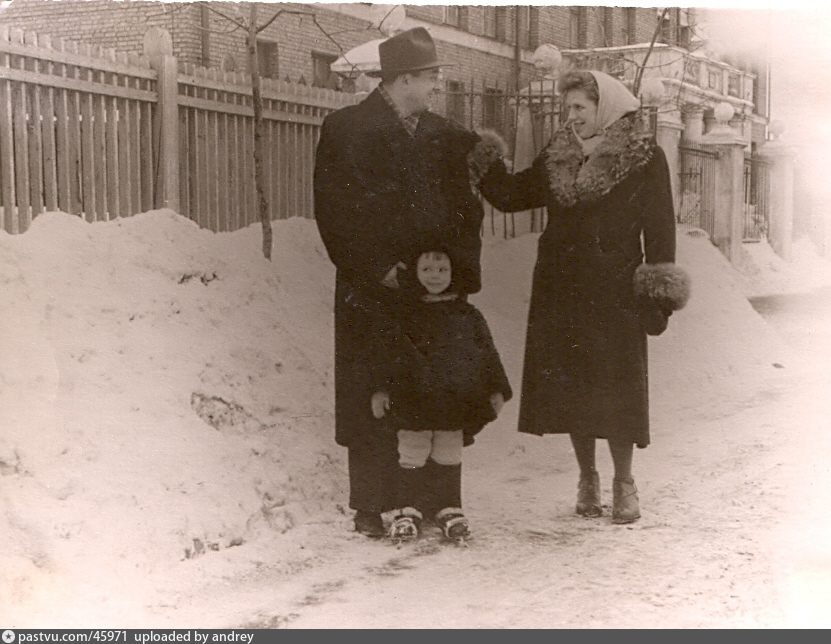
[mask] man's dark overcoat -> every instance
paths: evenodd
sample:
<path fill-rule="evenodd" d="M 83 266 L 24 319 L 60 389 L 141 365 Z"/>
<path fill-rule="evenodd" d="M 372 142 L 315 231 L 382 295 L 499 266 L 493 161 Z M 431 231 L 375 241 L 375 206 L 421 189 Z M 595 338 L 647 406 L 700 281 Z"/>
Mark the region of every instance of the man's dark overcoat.
<path fill-rule="evenodd" d="M 635 273 L 644 261 L 672 280 L 676 241 L 672 198 L 668 168 L 664 153 L 634 114 L 621 119 L 606 132 L 606 139 L 587 160 L 571 128 L 560 130 L 527 171 L 510 176 L 500 163 L 484 178 L 480 189 L 496 208 L 508 211 L 548 206 L 549 222 L 539 241 L 529 314 L 518 429 L 529 434 L 565 433 L 628 440 L 645 447 L 649 442 L 647 338 L 645 323 L 657 315 L 664 318 L 682 305 L 683 296 L 635 298 Z"/>
<path fill-rule="evenodd" d="M 335 302 L 335 386 L 336 442 L 358 450 L 382 441 L 379 423 L 371 414 L 371 380 L 368 372 L 369 352 L 379 350 L 376 321 L 368 319 L 367 308 L 360 303 L 370 301 L 383 307 L 395 305 L 396 292 L 380 283 L 394 264 L 409 257 L 425 238 L 440 239 L 453 250 L 458 289 L 465 294 L 480 290 L 480 228 L 483 215 L 482 205 L 471 189 L 467 156 L 480 138 L 433 113 L 422 113 L 415 136 L 409 134 L 393 110 L 376 89 L 362 103 L 339 110 L 325 118 L 318 146 L 314 177 L 315 216 L 326 249 L 337 270 Z M 350 453 L 350 467 L 362 468 L 369 479 L 378 478 L 356 492 L 354 476 L 351 504 L 354 509 L 381 511 L 393 508 L 391 500 L 383 496 L 383 488 L 392 489 L 389 468 L 380 464 L 375 472 L 370 457 L 356 457 Z"/>

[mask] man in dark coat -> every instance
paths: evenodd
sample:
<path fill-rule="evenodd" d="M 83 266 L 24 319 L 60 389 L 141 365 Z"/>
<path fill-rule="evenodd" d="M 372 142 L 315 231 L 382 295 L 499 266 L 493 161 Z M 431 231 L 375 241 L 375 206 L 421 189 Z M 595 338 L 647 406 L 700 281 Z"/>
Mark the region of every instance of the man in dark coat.
<path fill-rule="evenodd" d="M 336 442 L 349 450 L 350 507 L 356 510 L 355 529 L 369 536 L 383 536 L 382 512 L 394 509 L 394 479 L 398 469 L 395 433 L 381 431 L 371 411 L 372 388 L 367 354 L 377 348 L 377 325 L 362 302 L 370 301 L 383 307 L 394 306 L 399 271 L 413 270 L 402 262 L 426 236 L 446 240 L 458 258 L 459 291 L 472 294 L 480 289 L 480 266 L 482 206 L 470 187 L 484 172 L 491 150 L 482 151 L 478 136 L 427 110 L 431 94 L 436 90 L 440 65 L 434 43 L 425 28 L 414 28 L 384 41 L 379 48 L 382 82 L 362 103 L 336 111 L 324 120 L 318 146 L 314 179 L 316 220 L 327 251 L 337 269 L 335 303 L 335 402 Z"/>

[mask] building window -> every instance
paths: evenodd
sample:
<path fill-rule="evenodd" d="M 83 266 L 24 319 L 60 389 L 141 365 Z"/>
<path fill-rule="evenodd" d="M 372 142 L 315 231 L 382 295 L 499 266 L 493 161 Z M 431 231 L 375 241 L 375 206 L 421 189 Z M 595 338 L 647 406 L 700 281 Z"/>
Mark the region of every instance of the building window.
<path fill-rule="evenodd" d="M 684 81 L 698 85 L 700 80 L 699 77 L 700 63 L 697 59 L 691 58 L 686 58 L 684 62 Z"/>
<path fill-rule="evenodd" d="M 331 71 L 330 66 L 337 58 L 337 56 L 330 54 L 318 52 L 312 52 L 313 76 L 312 86 L 329 89 L 338 89 L 338 79 L 337 75 Z"/>
<path fill-rule="evenodd" d="M 454 5 L 443 6 L 442 21 L 443 23 L 464 30 L 468 30 L 468 8 L 463 6 Z"/>
<path fill-rule="evenodd" d="M 658 41 L 665 44 L 672 44 L 673 36 L 672 21 L 669 13 L 661 20 L 661 21 Z"/>
<path fill-rule="evenodd" d="M 492 88 L 486 88 L 483 97 L 483 120 L 482 127 L 489 128 L 501 132 L 504 124 L 504 94 L 503 90 Z"/>
<path fill-rule="evenodd" d="M 266 78 L 278 78 L 279 72 L 278 46 L 277 42 L 261 39 L 257 39 L 257 57 L 260 76 Z"/>
<path fill-rule="evenodd" d="M 624 8 L 625 16 L 625 25 L 624 29 L 625 39 L 625 44 L 629 45 L 637 43 L 637 8 L 631 7 Z"/>
<path fill-rule="evenodd" d="M 517 6 L 518 15 L 517 17 L 519 29 L 519 43 L 522 48 L 529 49 L 534 49 L 538 45 L 539 33 L 539 8 L 535 6 Z"/>
<path fill-rule="evenodd" d="M 465 122 L 465 84 L 459 81 L 448 80 L 446 84 L 446 117 L 451 120 L 463 125 Z"/>
<path fill-rule="evenodd" d="M 484 35 L 492 38 L 496 38 L 496 7 L 492 6 L 484 6 Z"/>
<path fill-rule="evenodd" d="M 587 7 L 570 7 L 569 24 L 569 46 L 573 48 L 584 48 L 588 45 L 586 43 L 587 31 Z"/>
<path fill-rule="evenodd" d="M 739 74 L 732 74 L 732 73 L 728 75 L 728 95 L 736 97 L 740 97 L 741 91 L 740 93 L 741 78 Z"/>
<path fill-rule="evenodd" d="M 507 38 L 508 6 L 484 6 L 485 30 L 485 35 L 500 41 L 506 42 Z"/>
<path fill-rule="evenodd" d="M 708 88 L 718 92 L 722 92 L 722 80 L 723 76 L 721 70 L 710 70 L 708 73 Z"/>

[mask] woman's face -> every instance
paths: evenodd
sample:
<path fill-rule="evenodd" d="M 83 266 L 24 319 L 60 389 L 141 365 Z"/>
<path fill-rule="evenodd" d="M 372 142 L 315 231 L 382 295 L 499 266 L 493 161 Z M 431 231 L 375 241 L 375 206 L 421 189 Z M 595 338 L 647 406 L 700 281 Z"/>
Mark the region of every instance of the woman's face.
<path fill-rule="evenodd" d="M 597 132 L 597 103 L 591 100 L 583 90 L 571 90 L 566 93 L 565 100 L 569 122 L 573 125 L 575 131 L 581 138 L 586 139 L 594 136 Z"/>

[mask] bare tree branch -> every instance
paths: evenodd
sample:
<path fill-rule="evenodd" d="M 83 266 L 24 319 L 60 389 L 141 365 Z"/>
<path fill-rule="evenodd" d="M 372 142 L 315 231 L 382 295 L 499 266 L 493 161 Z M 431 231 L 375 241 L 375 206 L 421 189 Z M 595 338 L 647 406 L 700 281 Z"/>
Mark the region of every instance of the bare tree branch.
<path fill-rule="evenodd" d="M 644 67 L 646 64 L 653 49 L 658 36 L 669 8 L 664 8 L 658 20 L 648 49 L 643 62 L 636 75 L 633 85 L 633 94 L 637 96 L 640 86 L 642 80 Z"/>
<path fill-rule="evenodd" d="M 196 2 L 197 5 L 205 7 L 210 11 L 229 21 L 236 25 L 241 29 L 248 30 L 248 26 L 245 23 L 225 14 L 217 9 L 211 6 L 211 3 L 205 2 Z"/>
<path fill-rule="evenodd" d="M 163 16 L 167 16 L 172 15 L 190 6 L 190 4 L 186 3 L 179 3 L 178 5 L 174 5 L 170 8 L 164 9 L 160 11 L 146 14 L 145 17 L 145 22 L 152 18 Z"/>

